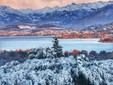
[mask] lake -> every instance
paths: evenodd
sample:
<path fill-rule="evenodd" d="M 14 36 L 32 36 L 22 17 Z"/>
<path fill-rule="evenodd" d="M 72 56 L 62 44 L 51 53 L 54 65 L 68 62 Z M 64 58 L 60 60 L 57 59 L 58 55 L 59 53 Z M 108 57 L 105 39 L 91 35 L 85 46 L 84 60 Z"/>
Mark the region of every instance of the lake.
<path fill-rule="evenodd" d="M 52 42 L 53 38 L 48 36 L 44 37 L 30 36 L 22 36 L 16 37 L 16 36 L 14 37 L 0 37 L 0 49 L 3 50 L 9 50 L 7 51 L 12 50 L 21 49 L 23 50 L 32 48 L 45 47 L 52 47 Z M 66 50 L 71 51 L 75 49 L 80 50 L 85 50 L 89 51 L 94 50 L 98 52 L 105 50 L 106 51 L 113 51 L 113 44 L 109 44 L 98 42 L 99 39 L 59 39 L 60 43 L 60 44 L 63 48 L 64 52 Z"/>

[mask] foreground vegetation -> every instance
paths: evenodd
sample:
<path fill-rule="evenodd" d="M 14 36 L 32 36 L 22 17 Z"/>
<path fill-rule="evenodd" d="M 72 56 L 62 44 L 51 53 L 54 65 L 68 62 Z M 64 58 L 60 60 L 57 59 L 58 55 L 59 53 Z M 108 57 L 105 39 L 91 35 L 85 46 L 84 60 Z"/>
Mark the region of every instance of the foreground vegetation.
<path fill-rule="evenodd" d="M 0 65 L 2 65 L 8 62 L 16 60 L 15 61 L 23 62 L 28 59 L 30 58 L 31 59 L 35 58 L 38 59 L 43 59 L 51 57 L 52 58 L 57 58 L 60 56 L 56 56 L 55 52 L 49 48 L 34 48 L 36 49 L 23 50 L 9 51 L 4 51 L 6 50 L 0 51 L 0 63 L 1 61 Z M 76 58 L 76 56 L 83 54 L 87 57 L 92 61 L 93 60 L 100 60 L 113 59 L 113 52 L 100 51 L 102 52 L 98 53 L 97 52 L 92 50 L 92 51 L 89 52 L 85 50 L 80 51 L 76 50 L 71 51 L 73 52 L 66 51 L 61 53 L 63 54 L 59 57 L 65 57 L 74 56 L 72 57 Z"/>
<path fill-rule="evenodd" d="M 41 58 L 43 59 L 35 59 L 40 57 L 38 56 L 36 57 L 32 59 L 30 59 L 24 60 L 26 61 L 22 63 L 17 61 L 13 61 L 5 64 L 6 65 L 0 66 L 0 85 L 112 85 L 113 79 L 112 72 L 113 64 L 113 60 L 108 59 L 110 60 L 96 61 L 90 61 L 89 58 L 81 54 L 81 55 L 76 56 L 76 58 L 72 57 L 74 56 L 64 57 L 56 57 L 56 59 L 54 55 L 54 57 L 49 56 L 47 57 L 45 56 Z M 38 53 L 36 54 L 38 55 Z"/>
<path fill-rule="evenodd" d="M 110 58 L 113 58 L 113 52 L 110 52 L 102 51 L 99 53 L 94 52 L 96 51 L 90 51 L 89 53 L 85 50 L 80 51 L 76 50 L 74 50 L 71 52 L 65 51 L 64 53 L 62 50 L 62 46 L 59 45 L 59 42 L 57 38 L 54 38 L 53 43 L 53 47 L 51 48 L 43 48 L 31 49 L 23 51 L 24 50 L 8 51 L 1 51 L 0 54 L 0 61 L 2 66 L 0 66 L 0 85 L 111 85 L 113 80 L 111 69 L 112 71 L 113 60 L 110 60 Z M 109 60 L 98 61 L 96 60 L 101 60 L 103 59 L 107 59 Z"/>
<path fill-rule="evenodd" d="M 113 57 L 113 52 L 100 51 L 102 52 L 98 53 L 97 52 L 92 50 L 92 51 L 89 52 L 85 50 L 80 51 L 78 50 L 74 50 L 71 52 L 67 51 L 63 52 L 62 50 L 62 46 L 59 45 L 59 40 L 57 38 L 53 38 L 55 39 L 51 42 L 53 42 L 53 46 L 50 48 L 39 48 L 24 50 L 9 51 L 5 51 L 5 50 L 0 51 L 0 65 L 4 65 L 7 61 L 8 62 L 16 60 L 20 62 L 23 62 L 28 59 L 32 59 L 34 58 L 38 59 L 53 58 L 65 57 L 74 56 L 72 57 L 76 58 L 76 56 L 83 54 L 91 60 L 97 60 L 112 59 Z"/>

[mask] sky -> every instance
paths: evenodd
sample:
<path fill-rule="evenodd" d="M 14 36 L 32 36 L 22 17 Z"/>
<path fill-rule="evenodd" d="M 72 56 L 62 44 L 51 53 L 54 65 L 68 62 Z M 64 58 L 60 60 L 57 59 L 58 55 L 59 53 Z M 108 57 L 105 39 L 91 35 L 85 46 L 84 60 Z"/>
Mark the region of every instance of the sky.
<path fill-rule="evenodd" d="M 96 2 L 100 0 L 98 0 L 0 0 L 0 5 L 6 5 L 12 7 L 16 9 L 24 9 L 28 8 L 35 9 L 40 9 L 46 7 L 52 7 L 59 6 L 63 6 L 73 3 L 83 3 L 92 2 Z M 108 0 L 101 0 L 102 1 L 110 1 Z"/>

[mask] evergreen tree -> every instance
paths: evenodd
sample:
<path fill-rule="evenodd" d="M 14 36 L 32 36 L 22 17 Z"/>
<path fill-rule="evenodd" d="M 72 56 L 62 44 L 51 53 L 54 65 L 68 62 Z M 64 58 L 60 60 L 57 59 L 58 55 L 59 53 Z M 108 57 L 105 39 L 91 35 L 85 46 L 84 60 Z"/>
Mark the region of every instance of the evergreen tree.
<path fill-rule="evenodd" d="M 60 57 L 63 56 L 62 50 L 62 46 L 59 45 L 59 40 L 55 37 L 53 41 L 52 40 L 53 44 L 53 47 L 52 48 L 54 53 L 56 57 Z"/>

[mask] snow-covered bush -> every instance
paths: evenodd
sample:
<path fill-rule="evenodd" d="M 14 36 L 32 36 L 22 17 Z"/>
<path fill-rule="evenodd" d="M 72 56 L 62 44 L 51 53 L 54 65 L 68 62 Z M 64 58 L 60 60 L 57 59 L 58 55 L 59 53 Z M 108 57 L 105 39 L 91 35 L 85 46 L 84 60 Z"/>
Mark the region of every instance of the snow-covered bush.
<path fill-rule="evenodd" d="M 39 59 L 52 58 L 57 58 L 56 55 L 55 53 L 54 55 L 54 51 L 49 48 L 44 48 L 46 49 L 42 48 L 37 48 L 39 49 L 33 49 L 28 52 L 28 58 L 33 59 L 34 58 Z M 60 57 L 61 57 L 61 56 L 60 55 Z"/>
<path fill-rule="evenodd" d="M 29 54 L 28 57 L 30 59 L 36 58 L 37 57 L 33 54 Z"/>
<path fill-rule="evenodd" d="M 113 60 L 93 61 L 91 61 L 91 62 L 86 59 L 87 57 L 83 55 L 80 55 L 75 58 L 73 56 L 56 58 L 35 59 L 29 59 L 23 63 L 18 63 L 20 62 L 15 61 L 8 63 L 3 66 L 0 67 L 0 85 L 113 85 Z"/>
<path fill-rule="evenodd" d="M 44 53 L 44 49 L 43 48 L 39 48 L 37 49 L 33 49 L 28 52 L 28 58 L 33 59 L 33 58 L 42 59 L 46 58 L 46 53 Z"/>
<path fill-rule="evenodd" d="M 52 58 L 42 59 L 33 59 L 28 60 L 23 63 L 17 64 L 19 63 L 15 64 L 14 63 L 16 62 L 12 62 L 12 64 L 8 63 L 5 65 L 1 67 L 0 68 L 0 85 L 74 85 L 73 80 L 71 76 L 72 74 L 71 75 L 71 71 L 74 67 L 75 62 L 76 63 L 74 58 L 73 57 L 67 58 L 61 57 L 63 58 L 56 58 L 50 59 Z M 3 71 L 5 70 L 6 72 Z"/>

